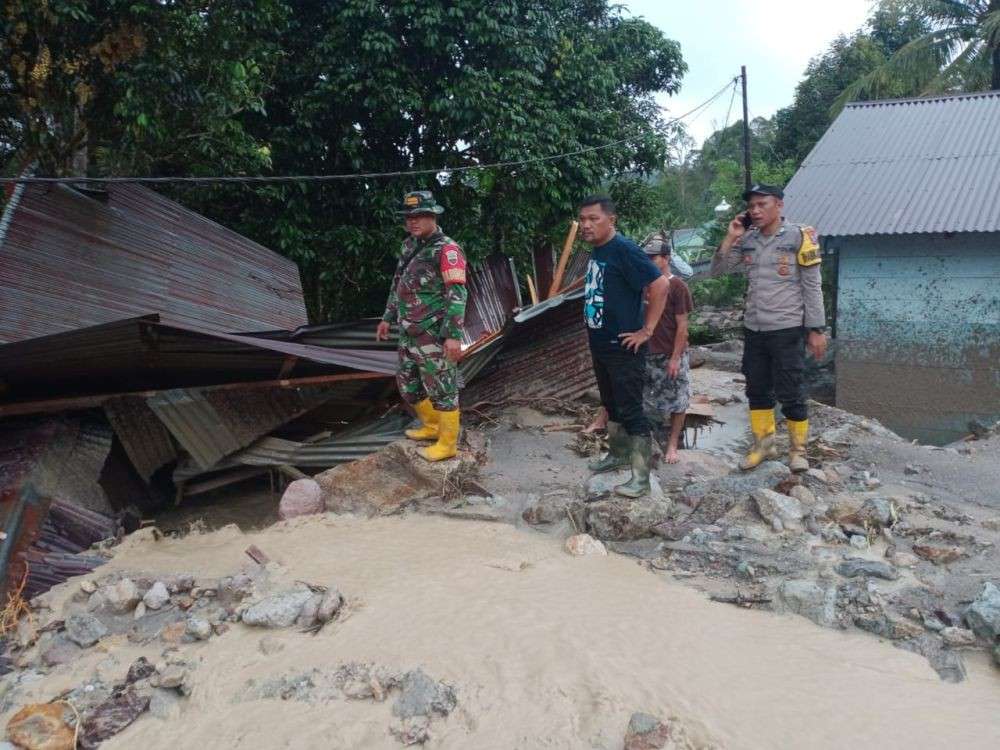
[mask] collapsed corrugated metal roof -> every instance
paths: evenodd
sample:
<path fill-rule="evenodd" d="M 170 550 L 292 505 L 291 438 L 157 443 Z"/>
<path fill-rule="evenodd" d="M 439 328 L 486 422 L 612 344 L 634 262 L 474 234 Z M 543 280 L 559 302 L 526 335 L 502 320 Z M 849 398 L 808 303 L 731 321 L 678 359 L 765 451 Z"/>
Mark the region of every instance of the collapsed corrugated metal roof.
<path fill-rule="evenodd" d="M 785 210 L 788 220 L 815 225 L 822 236 L 960 232 L 1000 232 L 1000 91 L 927 98 L 848 104 L 807 157 L 785 190 Z"/>
<path fill-rule="evenodd" d="M 378 350 L 333 349 L 259 337 L 200 330 L 171 322 L 161 322 L 158 316 L 152 315 L 0 346 L 0 382 L 6 386 L 6 401 L 13 402 L 45 397 L 164 389 L 243 381 L 310 376 L 350 370 L 387 375 L 395 373 L 396 353 Z"/>
<path fill-rule="evenodd" d="M 211 468 L 224 457 L 248 445 L 256 439 L 322 403 L 332 394 L 325 389 L 314 387 L 291 389 L 214 390 L 180 389 L 160 393 L 147 399 L 147 404 L 176 440 L 203 469 Z"/>
<path fill-rule="evenodd" d="M 97 200 L 66 185 L 18 186 L 15 199 L 8 202 L 0 224 L 6 230 L 0 238 L 0 343 L 19 341 L 159 312 L 182 324 L 222 332 L 296 327 L 308 323 L 298 270 L 295 263 L 144 187 L 128 184 L 107 186 L 107 201 Z"/>

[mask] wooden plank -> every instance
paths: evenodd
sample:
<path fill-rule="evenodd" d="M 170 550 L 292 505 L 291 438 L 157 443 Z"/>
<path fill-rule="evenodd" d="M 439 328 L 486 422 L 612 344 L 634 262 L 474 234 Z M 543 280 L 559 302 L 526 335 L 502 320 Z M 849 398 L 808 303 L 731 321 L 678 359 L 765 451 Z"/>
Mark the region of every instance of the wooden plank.
<path fill-rule="evenodd" d="M 565 270 L 569 260 L 576 237 L 579 225 L 575 220 L 571 222 L 570 228 L 566 237 L 556 272 L 551 285 L 546 296 L 546 299 L 553 297 L 559 291 L 563 281 Z"/>

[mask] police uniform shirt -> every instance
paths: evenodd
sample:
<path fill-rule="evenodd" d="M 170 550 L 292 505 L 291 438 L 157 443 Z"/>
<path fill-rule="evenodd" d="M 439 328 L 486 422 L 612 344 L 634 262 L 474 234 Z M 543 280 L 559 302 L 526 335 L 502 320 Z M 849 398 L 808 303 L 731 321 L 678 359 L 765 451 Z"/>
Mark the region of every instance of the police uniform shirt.
<path fill-rule="evenodd" d="M 711 275 L 715 276 L 725 273 L 745 273 L 748 278 L 748 289 L 744 319 L 745 328 L 754 331 L 771 331 L 797 327 L 818 328 L 825 326 L 819 249 L 814 230 L 810 227 L 801 227 L 783 221 L 775 235 L 766 236 L 756 228 L 749 229 L 725 256 L 716 255 L 713 259 Z"/>

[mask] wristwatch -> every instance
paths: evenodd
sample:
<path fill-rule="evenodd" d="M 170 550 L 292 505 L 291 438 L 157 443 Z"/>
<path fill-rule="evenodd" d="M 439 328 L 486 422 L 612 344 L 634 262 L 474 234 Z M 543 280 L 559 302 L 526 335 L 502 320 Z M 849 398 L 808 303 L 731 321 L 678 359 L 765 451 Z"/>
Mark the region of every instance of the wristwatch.
<path fill-rule="evenodd" d="M 825 334 L 825 328 L 821 327 L 812 327 L 808 330 L 813 333 L 824 334 Z"/>

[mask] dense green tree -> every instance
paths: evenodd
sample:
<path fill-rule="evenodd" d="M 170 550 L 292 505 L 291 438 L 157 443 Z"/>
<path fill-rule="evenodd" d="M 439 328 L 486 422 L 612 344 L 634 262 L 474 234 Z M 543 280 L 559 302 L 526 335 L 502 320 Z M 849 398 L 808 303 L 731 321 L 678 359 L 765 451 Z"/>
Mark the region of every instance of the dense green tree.
<path fill-rule="evenodd" d="M 86 170 L 94 174 L 146 172 L 154 167 L 162 173 L 257 169 L 267 163 L 267 152 L 247 134 L 240 114 L 262 109 L 262 97 L 279 56 L 274 31 L 283 24 L 287 10 L 278 0 L 212 0 L 6 0 L 0 15 L 0 89 L 4 103 L 0 111 L 0 157 L 19 153 L 22 162 L 36 162 L 40 174 L 58 175 Z"/>
<path fill-rule="evenodd" d="M 277 186 L 257 191 L 254 202 L 239 194 L 203 206 L 208 213 L 227 219 L 300 263 L 313 317 L 323 320 L 380 311 L 385 285 L 402 237 L 393 210 L 404 190 L 432 188 L 448 209 L 441 222 L 474 259 L 499 250 L 523 259 L 536 243 L 561 239 L 581 195 L 604 184 L 636 208 L 649 206 L 633 177 L 659 167 L 665 158 L 664 127 L 653 93 L 676 91 L 684 66 L 677 45 L 648 23 L 622 15 L 602 0 L 557 0 L 541 3 L 520 0 L 402 1 L 341 0 L 325 3 L 296 0 L 280 43 L 287 56 L 266 99 L 266 114 L 248 118 L 250 131 L 268 144 L 276 173 L 341 173 L 431 169 L 443 166 L 467 170 L 405 179 Z M 567 159 L 540 161 L 510 169 L 478 170 L 477 164 L 535 159 L 602 146 Z"/>

